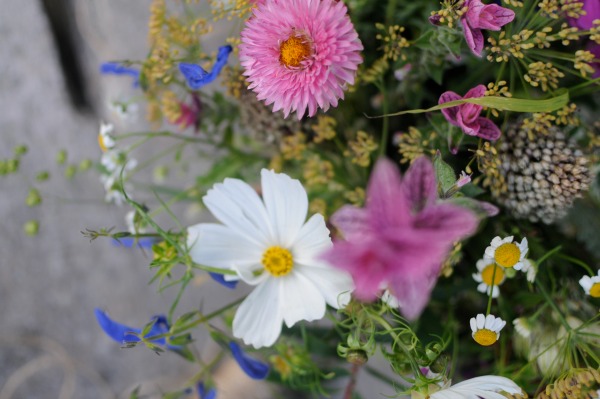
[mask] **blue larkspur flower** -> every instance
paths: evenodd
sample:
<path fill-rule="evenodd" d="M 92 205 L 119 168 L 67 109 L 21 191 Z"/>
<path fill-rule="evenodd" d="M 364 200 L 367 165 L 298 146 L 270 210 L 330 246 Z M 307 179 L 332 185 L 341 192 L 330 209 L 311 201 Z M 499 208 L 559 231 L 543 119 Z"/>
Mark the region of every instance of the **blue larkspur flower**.
<path fill-rule="evenodd" d="M 237 362 L 242 370 L 252 379 L 260 380 L 266 378 L 269 372 L 269 366 L 265 363 L 249 356 L 245 353 L 237 343 L 232 341 L 229 343 L 229 347 L 234 358 Z"/>
<path fill-rule="evenodd" d="M 137 68 L 128 67 L 116 62 L 108 62 L 100 64 L 100 72 L 103 74 L 128 75 L 134 77 L 133 87 L 138 87 L 139 83 L 140 72 Z"/>
<path fill-rule="evenodd" d="M 199 382 L 196 386 L 196 388 L 198 395 L 200 399 L 216 399 L 217 394 L 216 390 L 214 388 L 210 388 L 207 392 L 203 382 Z"/>
<path fill-rule="evenodd" d="M 139 337 L 133 334 L 141 334 L 142 329 L 130 327 L 116 322 L 109 318 L 105 312 L 99 309 L 95 309 L 95 316 L 100 326 L 109 337 L 121 344 L 136 342 L 140 341 Z M 152 337 L 162 335 L 169 332 L 170 327 L 165 316 L 163 315 L 153 316 L 152 320 L 154 323 L 148 334 L 146 334 L 144 338 Z M 159 345 L 165 345 L 166 343 L 166 338 L 162 337 L 149 341 Z M 176 349 L 180 347 L 170 345 L 166 345 L 168 349 Z"/>
<path fill-rule="evenodd" d="M 225 280 L 224 275 L 222 274 L 217 273 L 209 272 L 210 277 L 215 281 L 228 288 L 232 289 L 236 288 L 237 285 L 239 281 L 238 280 L 230 281 Z"/>
<path fill-rule="evenodd" d="M 120 247 L 131 248 L 135 246 L 139 248 L 150 248 L 156 243 L 161 240 L 156 237 L 143 237 L 139 238 L 135 237 L 120 237 L 122 238 L 112 240 L 113 245 Z"/>
<path fill-rule="evenodd" d="M 227 64 L 228 56 L 233 50 L 230 45 L 226 45 L 219 48 L 215 63 L 210 73 L 208 72 L 199 65 L 190 63 L 179 63 L 179 69 L 184 76 L 188 85 L 192 90 L 196 90 L 214 81 L 220 73 L 223 67 Z"/>

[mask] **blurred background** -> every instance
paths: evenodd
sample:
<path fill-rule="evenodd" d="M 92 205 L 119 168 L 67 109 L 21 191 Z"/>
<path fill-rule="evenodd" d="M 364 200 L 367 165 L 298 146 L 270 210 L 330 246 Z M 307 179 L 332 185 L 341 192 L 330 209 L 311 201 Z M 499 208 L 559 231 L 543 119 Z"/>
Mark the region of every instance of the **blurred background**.
<path fill-rule="evenodd" d="M 149 270 L 150 254 L 139 249 L 117 247 L 105 239 L 91 242 L 80 233 L 86 229 L 113 228 L 126 231 L 124 216 L 129 209 L 103 203 L 104 190 L 95 173 L 77 173 L 69 180 L 65 176 L 68 167 L 75 171 L 86 158 L 97 162 L 100 157 L 97 136 L 101 120 L 115 123 L 117 131 L 145 129 L 143 114 L 119 121 L 110 102 L 135 100 L 136 93 L 127 77 L 99 75 L 99 63 L 113 60 L 142 59 L 147 51 L 147 23 L 151 0 L 29 0 L 2 0 L 0 15 L 0 130 L 3 144 L 0 148 L 0 160 L 12 159 L 15 146 L 26 145 L 29 151 L 20 159 L 19 172 L 0 177 L 0 217 L 1 222 L 0 258 L 0 399 L 34 398 L 128 398 L 132 390 L 139 386 L 146 397 L 160 397 L 161 392 L 181 387 L 199 370 L 173 353 L 158 355 L 143 347 L 126 350 L 104 335 L 94 317 L 94 308 L 106 310 L 113 319 L 132 326 L 143 326 L 154 315 L 167 312 L 175 292 L 156 293 L 156 285 L 147 285 L 153 274 Z M 270 386 L 249 380 L 232 361 L 224 361 L 215 376 L 220 398 L 267 398 L 276 396 Z M 181 311 L 201 307 L 207 311 L 218 308 L 231 299 L 231 292 L 199 278 L 182 298 Z M 194 336 L 197 348 L 207 360 L 219 350 L 200 329 Z M 31 208 L 25 203 L 33 183 L 40 189 L 43 205 Z M 23 228 L 31 219 L 39 222 L 39 234 L 29 238 Z M 46 170 L 52 178 L 42 183 L 35 183 L 36 176 Z M 56 164 L 57 153 L 64 150 L 67 156 L 65 166 Z M 392 394 L 391 388 L 370 387 L 369 392 Z M 184 222 L 190 224 L 198 222 L 201 215 L 195 214 Z M 364 392 L 370 380 L 358 382 Z"/>

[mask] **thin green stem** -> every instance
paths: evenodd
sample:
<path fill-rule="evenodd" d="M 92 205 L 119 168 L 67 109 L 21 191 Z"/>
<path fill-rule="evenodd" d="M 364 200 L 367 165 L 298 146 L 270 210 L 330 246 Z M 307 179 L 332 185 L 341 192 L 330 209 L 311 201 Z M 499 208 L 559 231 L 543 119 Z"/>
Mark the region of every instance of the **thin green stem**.
<path fill-rule="evenodd" d="M 590 276 L 591 276 L 595 275 L 591 267 L 584 262 L 580 260 L 567 255 L 561 254 L 558 255 L 559 259 L 560 258 L 568 261 L 583 268 Z"/>
<path fill-rule="evenodd" d="M 496 271 L 499 266 L 496 264 L 494 264 L 494 267 L 492 275 L 492 279 L 490 288 L 490 292 L 487 305 L 486 316 L 490 314 L 493 296 L 494 287 Z"/>
<path fill-rule="evenodd" d="M 562 249 L 562 246 L 558 246 L 549 251 L 537 260 L 537 262 L 538 268 L 544 261 L 552 256 Z"/>
<path fill-rule="evenodd" d="M 414 375 L 416 376 L 420 375 L 420 369 L 418 365 L 414 359 L 411 355 L 409 350 L 405 347 L 400 338 L 388 321 L 383 318 L 382 316 L 373 314 L 369 314 L 370 318 L 386 330 L 393 339 L 393 346 L 399 347 L 406 356 L 413 370 Z"/>
<path fill-rule="evenodd" d="M 549 295 L 539 280 L 536 280 L 536 284 L 540 292 L 541 292 L 545 299 L 548 304 L 556 311 L 561 322 L 567 331 L 569 332 L 572 330 L 565 317 L 563 313 Z"/>

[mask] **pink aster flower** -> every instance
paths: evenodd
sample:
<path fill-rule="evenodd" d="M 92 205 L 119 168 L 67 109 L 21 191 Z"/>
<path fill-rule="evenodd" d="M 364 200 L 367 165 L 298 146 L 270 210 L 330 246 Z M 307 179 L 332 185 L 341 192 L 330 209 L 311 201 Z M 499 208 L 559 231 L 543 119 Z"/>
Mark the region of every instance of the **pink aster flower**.
<path fill-rule="evenodd" d="M 464 4 L 467 10 L 461 18 L 465 38 L 470 49 L 475 55 L 480 56 L 483 49 L 484 39 L 482 29 L 497 31 L 503 26 L 509 23 L 514 19 L 515 15 L 514 11 L 495 4 L 491 4 L 487 5 L 482 3 L 481 0 L 466 0 Z"/>
<path fill-rule="evenodd" d="M 359 52 L 364 49 L 347 14 L 347 9 L 343 2 L 332 0 L 265 0 L 258 3 L 241 34 L 240 61 L 249 82 L 249 89 L 256 91 L 258 100 L 264 100 L 266 105 L 273 104 L 273 112 L 283 110 L 285 117 L 295 111 L 299 120 L 308 109 L 308 116 L 314 116 L 319 107 L 326 111 L 331 106 L 337 106 L 339 99 L 344 97 L 344 90 L 347 84 L 353 84 L 357 67 L 363 61 Z"/>
<path fill-rule="evenodd" d="M 446 108 L 441 110 L 447 121 L 456 126 L 460 127 L 465 134 L 473 136 L 477 136 L 489 140 L 497 140 L 501 134 L 500 130 L 490 119 L 480 116 L 483 106 L 475 104 L 465 103 L 454 107 Z M 438 103 L 441 104 L 465 98 L 478 98 L 484 96 L 486 89 L 484 85 L 478 85 L 470 90 L 462 97 L 456 93 L 451 91 L 444 92 L 440 97 Z"/>
<path fill-rule="evenodd" d="M 426 305 L 439 274 L 442 263 L 455 242 L 473 233 L 478 225 L 477 217 L 467 209 L 451 204 L 437 202 L 437 185 L 433 165 L 428 158 L 422 157 L 414 161 L 402 180 L 398 169 L 391 161 L 384 159 L 378 160 L 368 185 L 366 206 L 362 209 L 347 205 L 343 207 L 332 216 L 331 221 L 343 233 L 345 240 L 334 242 L 334 247 L 324 254 L 325 259 L 333 265 L 349 272 L 355 281 L 355 296 L 362 300 L 373 300 L 385 285 L 398 301 L 402 315 L 411 320 L 418 317 Z"/>

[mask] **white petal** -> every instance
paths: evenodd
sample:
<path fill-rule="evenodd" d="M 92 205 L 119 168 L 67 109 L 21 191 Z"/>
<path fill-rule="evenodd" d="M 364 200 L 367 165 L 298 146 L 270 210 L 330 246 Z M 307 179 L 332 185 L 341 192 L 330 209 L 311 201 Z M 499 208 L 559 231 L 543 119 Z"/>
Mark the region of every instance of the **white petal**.
<path fill-rule="evenodd" d="M 278 282 L 280 291 L 280 307 L 283 318 L 287 326 L 290 327 L 300 320 L 305 320 L 309 321 L 318 320 L 324 317 L 326 308 L 324 298 L 314 284 L 300 273 L 293 272 L 285 276 L 278 278 Z"/>
<path fill-rule="evenodd" d="M 478 291 L 482 293 L 486 293 L 488 292 L 488 288 L 487 284 L 483 283 L 480 283 L 477 288 Z"/>
<path fill-rule="evenodd" d="M 471 318 L 470 321 L 470 326 L 473 333 L 477 331 L 478 330 L 477 327 L 476 320 L 475 318 Z"/>
<path fill-rule="evenodd" d="M 303 225 L 295 239 L 292 249 L 295 262 L 306 263 L 315 258 L 325 250 L 330 248 L 332 244 L 329 231 L 326 226 L 323 216 L 319 214 L 315 214 Z"/>
<path fill-rule="evenodd" d="M 306 265 L 299 265 L 297 271 L 311 281 L 316 287 L 329 305 L 337 309 L 345 307 L 348 303 L 350 299 L 350 295 L 354 288 L 353 280 L 349 274 L 341 270 L 338 270 L 327 266 L 317 267 Z"/>
<path fill-rule="evenodd" d="M 241 304 L 238 309 L 235 315 L 232 328 L 233 334 L 236 338 L 241 338 L 245 344 L 254 346 L 256 348 L 267 346 L 271 346 L 277 339 L 281 332 L 283 319 L 280 308 L 279 285 L 274 278 L 269 278 L 255 288 Z"/>
<path fill-rule="evenodd" d="M 262 255 L 262 249 L 255 243 L 250 241 L 223 225 L 208 223 L 203 223 L 188 227 L 188 232 L 187 243 L 192 260 L 196 263 L 208 266 L 231 269 L 235 264 L 239 267 L 247 267 L 260 263 Z"/>
<path fill-rule="evenodd" d="M 497 376 L 487 375 L 466 380 L 454 385 L 449 389 L 456 391 L 464 392 L 465 394 L 470 393 L 472 394 L 466 397 L 471 397 L 475 394 L 485 399 L 492 398 L 496 398 L 500 399 L 505 397 L 495 392 L 504 391 L 513 394 L 518 394 L 522 392 L 521 388 L 508 378 Z M 443 392 L 443 390 L 438 392 Z"/>
<path fill-rule="evenodd" d="M 273 237 L 271 232 L 272 228 L 269 221 L 265 208 L 255 191 L 247 184 L 241 180 L 227 178 L 223 183 L 215 184 L 202 199 L 206 206 L 217 219 L 237 233 L 244 236 L 248 240 L 264 248 L 272 241 Z"/>
<path fill-rule="evenodd" d="M 579 281 L 580 286 L 587 292 L 589 292 L 589 291 L 593 285 L 592 279 L 588 276 L 583 276 Z"/>
<path fill-rule="evenodd" d="M 256 265 L 256 267 L 238 267 L 234 265 L 232 270 L 236 271 L 238 277 L 246 283 L 250 285 L 257 285 L 261 283 L 271 276 L 268 272 L 264 271 L 264 267 L 261 265 Z M 256 274 L 255 271 L 261 271 L 262 269 L 263 273 Z"/>
<path fill-rule="evenodd" d="M 495 321 L 495 317 L 492 315 L 490 314 L 486 316 L 485 321 L 484 328 L 490 329 L 491 330 L 493 325 Z"/>
<path fill-rule="evenodd" d="M 478 314 L 476 317 L 477 327 L 478 331 L 479 329 L 483 329 L 485 325 L 485 321 L 486 319 L 484 315 L 482 314 Z"/>
<path fill-rule="evenodd" d="M 483 280 L 482 277 L 480 273 L 473 273 L 472 276 L 475 281 L 480 283 L 484 281 Z"/>
<path fill-rule="evenodd" d="M 263 199 L 270 222 L 273 227 L 278 244 L 286 248 L 290 248 L 303 225 L 306 219 L 308 208 L 308 200 L 306 192 L 298 180 L 293 179 L 284 174 L 278 174 L 274 172 L 263 169 L 261 172 L 261 178 Z"/>
<path fill-rule="evenodd" d="M 495 253 L 496 248 L 490 246 L 486 248 L 484 255 L 484 259 L 494 259 Z"/>

